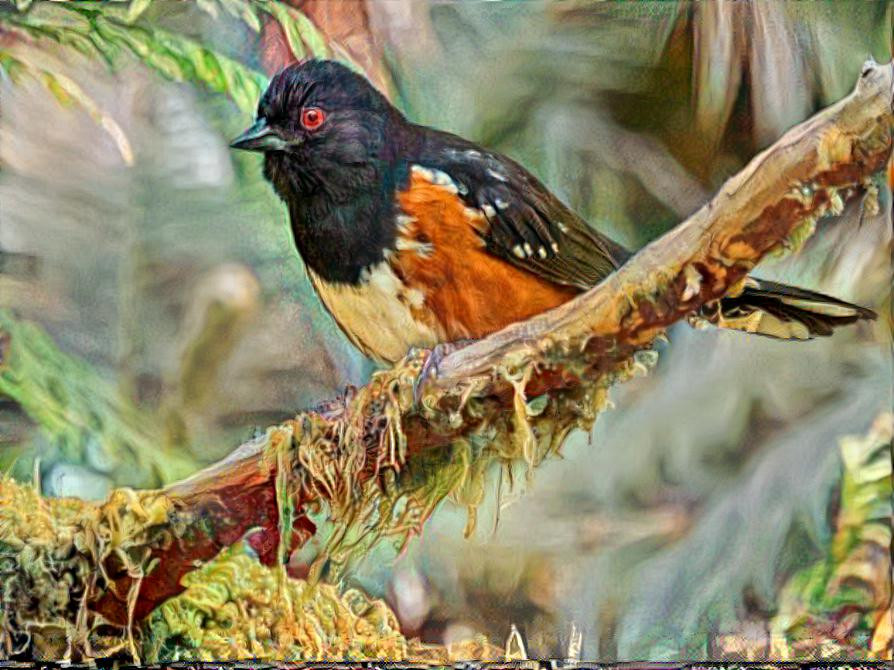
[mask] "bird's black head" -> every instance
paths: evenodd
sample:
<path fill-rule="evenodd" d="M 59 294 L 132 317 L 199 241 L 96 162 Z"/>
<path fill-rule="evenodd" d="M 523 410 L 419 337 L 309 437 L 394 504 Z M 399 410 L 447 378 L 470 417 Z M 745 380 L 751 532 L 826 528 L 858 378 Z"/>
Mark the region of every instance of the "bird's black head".
<path fill-rule="evenodd" d="M 402 139 L 408 135 L 404 118 L 367 80 L 346 67 L 332 61 L 312 60 L 287 66 L 274 77 L 260 100 L 256 123 L 231 143 L 234 148 L 264 152 L 264 174 L 288 207 L 294 240 L 307 265 L 328 281 L 357 282 L 364 268 L 381 261 L 394 239 L 394 185 L 400 173 Z"/>
<path fill-rule="evenodd" d="M 232 148 L 265 152 L 265 174 L 284 200 L 322 190 L 336 197 L 353 183 L 369 181 L 383 161 L 389 161 L 389 129 L 403 117 L 364 77 L 333 61 L 310 60 L 288 66 L 275 75 L 260 100 L 255 124 L 232 142 Z"/>

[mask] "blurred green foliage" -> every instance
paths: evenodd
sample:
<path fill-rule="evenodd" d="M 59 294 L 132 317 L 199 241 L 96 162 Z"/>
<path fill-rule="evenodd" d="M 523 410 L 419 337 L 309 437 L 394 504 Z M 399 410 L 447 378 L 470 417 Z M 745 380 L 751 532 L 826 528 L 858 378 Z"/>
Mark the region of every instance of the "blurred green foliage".
<path fill-rule="evenodd" d="M 113 381 L 103 378 L 88 364 L 59 350 L 50 337 L 36 324 L 18 320 L 7 310 L 0 310 L 0 327 L 5 343 L 0 370 L 0 395 L 12 400 L 40 427 L 42 438 L 52 448 L 40 450 L 41 457 L 50 461 L 85 463 L 110 476 L 117 485 L 139 488 L 152 488 L 189 475 L 197 466 L 194 459 L 166 439 L 164 427 L 157 418 L 137 407 L 120 394 Z M 27 480 L 32 474 L 34 453 L 25 450 L 31 445 L 24 444 L 17 449 L 3 449 L 0 453 L 0 468 Z M 103 496 L 107 491 L 83 491 L 83 493 Z"/>
<path fill-rule="evenodd" d="M 892 487 L 892 437 L 894 433 L 894 414 L 882 413 L 866 436 L 844 436 L 841 441 L 841 454 L 844 467 L 834 533 L 827 555 L 820 561 L 794 574 L 781 591 L 778 612 L 772 623 L 771 631 L 776 639 L 787 641 L 773 648 L 773 656 L 782 660 L 800 657 L 820 640 L 820 656 L 827 658 L 883 658 L 893 643 L 890 626 L 892 596 L 891 569 L 880 557 L 889 552 L 891 547 L 894 494 Z M 885 617 L 890 624 L 884 631 Z"/>

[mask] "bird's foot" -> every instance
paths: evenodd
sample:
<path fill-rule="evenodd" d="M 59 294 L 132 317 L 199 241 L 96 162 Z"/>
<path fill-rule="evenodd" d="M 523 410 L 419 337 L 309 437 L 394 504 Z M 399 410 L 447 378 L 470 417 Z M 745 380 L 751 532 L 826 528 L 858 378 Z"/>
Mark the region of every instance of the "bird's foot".
<path fill-rule="evenodd" d="M 421 406 L 423 393 L 425 384 L 429 379 L 436 379 L 441 362 L 450 354 L 462 348 L 473 340 L 464 339 L 453 342 L 443 343 L 439 343 L 428 352 L 424 361 L 420 372 L 414 383 L 414 401 L 417 406 Z"/>

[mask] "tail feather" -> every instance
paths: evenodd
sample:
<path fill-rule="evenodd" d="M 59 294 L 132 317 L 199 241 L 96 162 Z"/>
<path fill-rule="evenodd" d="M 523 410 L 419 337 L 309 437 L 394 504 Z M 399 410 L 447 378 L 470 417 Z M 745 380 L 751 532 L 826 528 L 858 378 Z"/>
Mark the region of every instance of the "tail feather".
<path fill-rule="evenodd" d="M 697 322 L 707 322 L 719 328 L 738 330 L 781 339 L 807 340 L 814 337 L 831 335 L 835 328 L 862 320 L 876 319 L 876 312 L 830 296 L 800 288 L 748 277 L 743 292 L 736 296 L 728 297 L 702 310 L 696 318 Z"/>

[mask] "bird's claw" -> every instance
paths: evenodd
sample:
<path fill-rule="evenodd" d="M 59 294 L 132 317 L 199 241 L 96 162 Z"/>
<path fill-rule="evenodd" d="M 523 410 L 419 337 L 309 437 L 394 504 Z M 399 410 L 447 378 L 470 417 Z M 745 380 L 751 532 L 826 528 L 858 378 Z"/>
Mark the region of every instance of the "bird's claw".
<path fill-rule="evenodd" d="M 422 399 L 425 383 L 430 379 L 436 379 L 438 374 L 440 364 L 447 356 L 468 343 L 467 339 L 462 341 L 446 343 L 440 343 L 433 347 L 427 354 L 419 374 L 414 383 L 414 401 L 417 406 L 422 406 Z"/>
<path fill-rule="evenodd" d="M 445 351 L 447 345 L 443 344 L 438 344 L 426 354 L 420 372 L 415 381 L 413 389 L 414 393 L 414 403 L 418 406 L 422 406 L 422 397 L 425 384 L 429 379 L 435 379 L 437 376 L 439 364 L 449 352 Z"/>

